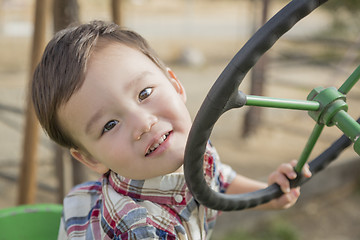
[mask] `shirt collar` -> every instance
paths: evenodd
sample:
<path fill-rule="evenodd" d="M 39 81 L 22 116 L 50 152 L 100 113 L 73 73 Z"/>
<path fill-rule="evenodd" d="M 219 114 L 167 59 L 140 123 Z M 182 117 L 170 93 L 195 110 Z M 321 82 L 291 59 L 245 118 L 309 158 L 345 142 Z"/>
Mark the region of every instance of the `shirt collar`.
<path fill-rule="evenodd" d="M 115 191 L 123 195 L 128 196 L 136 200 L 147 200 L 159 204 L 174 205 L 176 206 L 185 205 L 192 200 L 192 196 L 186 184 L 184 173 L 171 173 L 166 175 L 144 180 L 134 180 L 121 176 L 111 170 L 108 174 L 108 182 Z M 214 155 L 217 154 L 214 148 L 208 143 L 204 157 L 204 166 L 205 180 L 209 183 L 213 177 L 215 172 L 214 161 Z"/>
<path fill-rule="evenodd" d="M 141 200 L 146 200 L 160 204 L 177 205 L 186 205 L 186 195 L 188 190 L 186 186 L 185 178 L 183 173 L 173 173 L 145 180 L 134 180 L 123 177 L 111 171 L 108 178 L 109 179 L 109 183 L 115 191 L 123 195 L 128 196 L 134 199 Z"/>

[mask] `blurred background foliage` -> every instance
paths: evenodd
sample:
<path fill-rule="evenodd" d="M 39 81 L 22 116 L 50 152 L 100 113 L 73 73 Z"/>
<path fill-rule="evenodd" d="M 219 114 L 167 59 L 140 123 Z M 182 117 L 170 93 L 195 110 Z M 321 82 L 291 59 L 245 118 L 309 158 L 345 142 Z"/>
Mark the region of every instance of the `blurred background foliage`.
<path fill-rule="evenodd" d="M 358 35 L 360 32 L 359 23 L 360 25 L 360 20 L 359 16 L 360 12 L 360 0 L 340 0 L 342 1 L 335 0 L 331 0 L 324 5 L 324 9 L 327 9 L 331 15 L 333 20 L 333 26 L 336 31 L 342 34 L 346 33 L 349 34 L 354 34 Z"/>

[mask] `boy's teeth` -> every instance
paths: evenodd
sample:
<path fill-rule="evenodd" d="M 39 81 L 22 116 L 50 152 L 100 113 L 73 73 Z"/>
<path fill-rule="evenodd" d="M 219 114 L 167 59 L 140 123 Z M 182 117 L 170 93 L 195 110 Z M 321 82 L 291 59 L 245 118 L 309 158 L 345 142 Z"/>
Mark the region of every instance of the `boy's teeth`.
<path fill-rule="evenodd" d="M 169 134 L 168 132 L 167 134 L 165 134 L 161 137 L 160 137 L 159 141 L 149 148 L 149 149 L 146 154 L 147 155 L 149 154 L 160 146 L 165 140 Z"/>
<path fill-rule="evenodd" d="M 160 144 L 155 144 L 154 146 L 149 149 L 152 150 L 152 151 L 158 147 L 159 145 Z"/>

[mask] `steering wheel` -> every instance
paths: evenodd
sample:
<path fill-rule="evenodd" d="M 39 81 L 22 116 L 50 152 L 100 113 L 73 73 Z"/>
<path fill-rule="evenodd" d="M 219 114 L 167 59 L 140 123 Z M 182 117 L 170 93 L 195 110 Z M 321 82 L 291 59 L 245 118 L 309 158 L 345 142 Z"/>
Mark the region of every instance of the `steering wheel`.
<path fill-rule="evenodd" d="M 325 125 L 329 126 L 336 125 L 344 134 L 319 156 L 309 163 L 310 169 L 313 176 L 337 157 L 339 153 L 353 143 L 355 151 L 360 155 L 360 129 L 359 118 L 356 122 L 347 113 L 346 95 L 360 78 L 360 65 L 339 89 L 331 87 L 326 89 L 319 87 L 312 90 L 306 101 L 272 98 L 246 95 L 237 89 L 247 73 L 255 64 L 258 58 L 262 55 L 286 32 L 299 21 L 328 0 L 293 0 L 268 21 L 263 27 L 258 30 L 234 57 L 220 75 L 208 93 L 195 118 L 189 135 L 185 150 L 184 168 L 186 182 L 195 199 L 200 203 L 210 208 L 223 211 L 239 210 L 253 207 L 267 202 L 282 195 L 279 185 L 274 184 L 264 189 L 244 194 L 224 194 L 216 192 L 209 187 L 204 178 L 203 167 L 203 159 L 206 145 L 215 124 L 222 114 L 231 109 L 249 105 L 294 109 L 305 110 L 309 111 L 309 115 L 315 120 L 316 124 L 295 168 L 298 177 L 290 182 L 291 187 L 296 187 L 309 180 L 301 177 L 301 171 Z"/>

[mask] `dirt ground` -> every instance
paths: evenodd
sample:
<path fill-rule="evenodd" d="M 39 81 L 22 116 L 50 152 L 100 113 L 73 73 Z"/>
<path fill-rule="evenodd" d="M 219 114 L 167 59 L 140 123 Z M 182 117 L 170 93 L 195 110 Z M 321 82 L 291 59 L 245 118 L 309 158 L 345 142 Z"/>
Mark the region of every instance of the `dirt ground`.
<path fill-rule="evenodd" d="M 259 12 L 259 5 L 255 6 L 246 1 L 196 1 L 135 0 L 127 1 L 124 7 L 124 19 L 126 25 L 144 35 L 160 56 L 175 72 L 177 76 L 186 88 L 190 113 L 194 117 L 210 87 L 233 56 L 251 35 L 254 15 Z M 359 157 L 350 149 L 345 151 L 331 167 L 312 180 L 303 187 L 301 199 L 292 209 L 281 211 L 245 211 L 224 213 L 219 219 L 212 239 L 222 239 L 226 233 L 239 229 L 250 231 L 260 231 L 270 222 L 280 219 L 295 227 L 301 239 L 320 240 L 324 239 L 337 240 L 360 239 L 360 215 L 358 182 Z M 29 62 L 31 51 L 31 27 L 33 3 L 24 4 L 20 1 L 0 1 L 2 5 L 0 16 L 0 129 L 0 208 L 16 205 L 17 193 L 17 185 L 23 137 L 26 85 L 29 78 Z M 359 48 L 355 52 L 355 58 L 345 57 L 354 54 L 349 44 L 337 45 L 327 45 L 312 38 L 314 34 L 321 31 L 325 32 L 331 21 L 325 11 L 318 11 L 302 21 L 274 46 L 269 53 L 270 58 L 266 75 L 267 81 L 265 96 L 298 99 L 305 99 L 310 90 L 317 86 L 339 86 L 359 64 Z M 265 180 L 270 172 L 283 162 L 298 158 L 314 124 L 305 112 L 292 110 L 262 109 L 262 125 L 252 137 L 245 139 L 240 138 L 246 106 L 239 110 L 233 110 L 225 114 L 215 126 L 211 138 L 221 157 L 222 161 L 229 164 L 239 173 L 258 179 Z M 43 133 L 39 140 L 39 164 L 38 175 L 39 189 L 36 202 L 57 202 L 57 181 L 54 175 L 53 146 Z M 95 18 L 109 19 L 108 7 L 94 0 L 89 1 L 80 1 L 81 18 L 85 21 Z M 329 127 L 320 138 L 310 158 L 317 155 L 339 136 L 339 130 Z M 358 83 L 348 96 L 349 112 L 354 117 L 359 116 L 360 87 Z M 249 93 L 250 81 L 248 75 L 240 87 L 245 93 Z M 338 57 L 331 61 L 322 61 L 324 57 L 336 53 Z M 283 2 L 272 5 L 271 12 L 276 12 Z M 355 42 L 357 37 L 349 36 L 349 42 Z M 47 36 L 51 35 L 50 17 Z M 89 179 L 97 176 L 89 173 Z"/>

